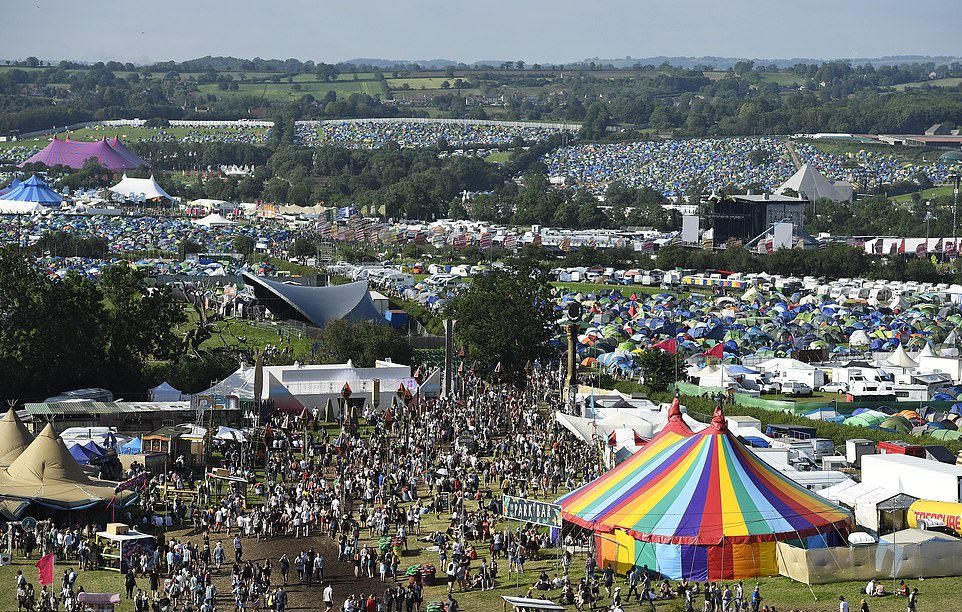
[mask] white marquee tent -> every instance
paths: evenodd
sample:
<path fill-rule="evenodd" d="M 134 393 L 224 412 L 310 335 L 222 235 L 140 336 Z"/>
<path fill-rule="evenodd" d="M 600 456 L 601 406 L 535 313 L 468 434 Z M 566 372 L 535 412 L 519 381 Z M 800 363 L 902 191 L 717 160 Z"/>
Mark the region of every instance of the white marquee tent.
<path fill-rule="evenodd" d="M 165 199 L 170 200 L 174 199 L 157 183 L 153 176 L 145 179 L 141 178 L 131 178 L 124 174 L 120 182 L 109 189 L 112 193 L 127 199 L 139 199 L 148 200 Z"/>

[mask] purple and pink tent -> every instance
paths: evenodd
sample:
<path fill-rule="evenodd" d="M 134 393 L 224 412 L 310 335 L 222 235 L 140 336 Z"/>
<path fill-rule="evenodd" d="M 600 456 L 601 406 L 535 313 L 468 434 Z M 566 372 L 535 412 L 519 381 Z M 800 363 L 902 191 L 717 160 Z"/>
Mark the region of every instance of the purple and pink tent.
<path fill-rule="evenodd" d="M 64 140 L 60 140 L 55 137 L 48 146 L 22 163 L 21 167 L 27 164 L 36 163 L 42 163 L 49 167 L 61 165 L 76 169 L 81 169 L 87 159 L 94 158 L 101 165 L 111 171 L 122 171 L 134 169 L 142 165 L 149 165 L 146 161 L 134 154 L 115 138 L 109 141 L 105 138 L 93 142 L 71 140 L 68 135 Z"/>

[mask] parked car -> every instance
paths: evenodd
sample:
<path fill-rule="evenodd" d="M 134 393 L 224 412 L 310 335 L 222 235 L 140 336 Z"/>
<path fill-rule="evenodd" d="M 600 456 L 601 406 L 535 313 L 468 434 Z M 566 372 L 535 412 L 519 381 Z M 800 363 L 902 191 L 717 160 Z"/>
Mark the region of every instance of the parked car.
<path fill-rule="evenodd" d="M 820 387 L 818 391 L 829 393 L 845 393 L 848 391 L 848 387 L 845 383 L 837 382 L 831 382 Z"/>
<path fill-rule="evenodd" d="M 811 395 L 813 391 L 811 387 L 803 383 L 791 381 L 781 383 L 781 392 L 787 396 L 807 396 Z"/>

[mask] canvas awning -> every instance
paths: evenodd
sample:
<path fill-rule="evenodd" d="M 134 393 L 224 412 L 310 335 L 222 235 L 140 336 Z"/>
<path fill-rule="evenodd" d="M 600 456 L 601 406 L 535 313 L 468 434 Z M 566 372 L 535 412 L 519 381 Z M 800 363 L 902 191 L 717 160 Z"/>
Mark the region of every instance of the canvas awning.
<path fill-rule="evenodd" d="M 550 600 L 523 597 L 501 596 L 505 603 L 512 606 L 518 611 L 535 610 L 546 610 L 563 612 L 566 608 Z"/>

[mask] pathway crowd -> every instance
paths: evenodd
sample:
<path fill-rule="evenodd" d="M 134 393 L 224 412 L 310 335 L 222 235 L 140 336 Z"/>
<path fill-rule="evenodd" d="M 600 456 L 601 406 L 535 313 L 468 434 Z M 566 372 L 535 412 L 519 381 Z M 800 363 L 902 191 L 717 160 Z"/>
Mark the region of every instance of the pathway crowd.
<path fill-rule="evenodd" d="M 547 529 L 511 522 L 501 515 L 500 494 L 549 499 L 600 476 L 598 458 L 553 421 L 552 412 L 559 402 L 559 370 L 534 366 L 526 374 L 526 384 L 518 388 L 487 381 L 468 373 L 456 378 L 452 395 L 429 400 L 399 392 L 384 413 L 347 400 L 335 423 L 325 422 L 317 409 L 265 416 L 264 437 L 251 443 L 219 442 L 223 466 L 233 479 L 256 483 L 248 492 L 229 480 L 203 479 L 179 456 L 169 471 L 152 478 L 141 497 L 142 530 L 154 523 L 180 530 L 157 537 L 157 551 L 135 555 L 124 578 L 124 595 L 138 612 L 211 612 L 289 609 L 294 592 L 306 593 L 316 609 L 350 612 L 458 612 L 462 593 L 508 587 L 532 597 L 550 598 L 582 610 L 622 610 L 633 601 L 644 609 L 655 609 L 656 601 L 675 600 L 688 612 L 772 612 L 757 585 L 662 580 L 646 566 L 630 568 L 625 576 L 616 576 L 611 566 L 597 567 L 590 540 L 566 532 L 553 542 Z M 104 558 L 90 526 L 64 527 L 46 521 L 30 532 L 12 526 L 15 549 L 27 559 L 56 551 L 61 582 L 36 591 L 22 572 L 16 579 L 18 610 L 78 610 L 77 597 L 83 590 L 83 571 L 100 567 Z M 250 551 L 272 543 L 293 543 L 297 553 L 254 558 Z M 444 601 L 426 602 L 425 587 L 440 582 L 448 585 Z M 538 560 L 541 570 L 533 583 L 524 570 L 529 562 Z M 418 549 L 415 566 L 402 566 L 408 549 Z M 575 571 L 574 553 L 585 553 L 584 571 Z M 169 490 L 194 493 L 187 499 L 162 495 Z M 138 523 L 132 509 L 121 518 Z"/>

